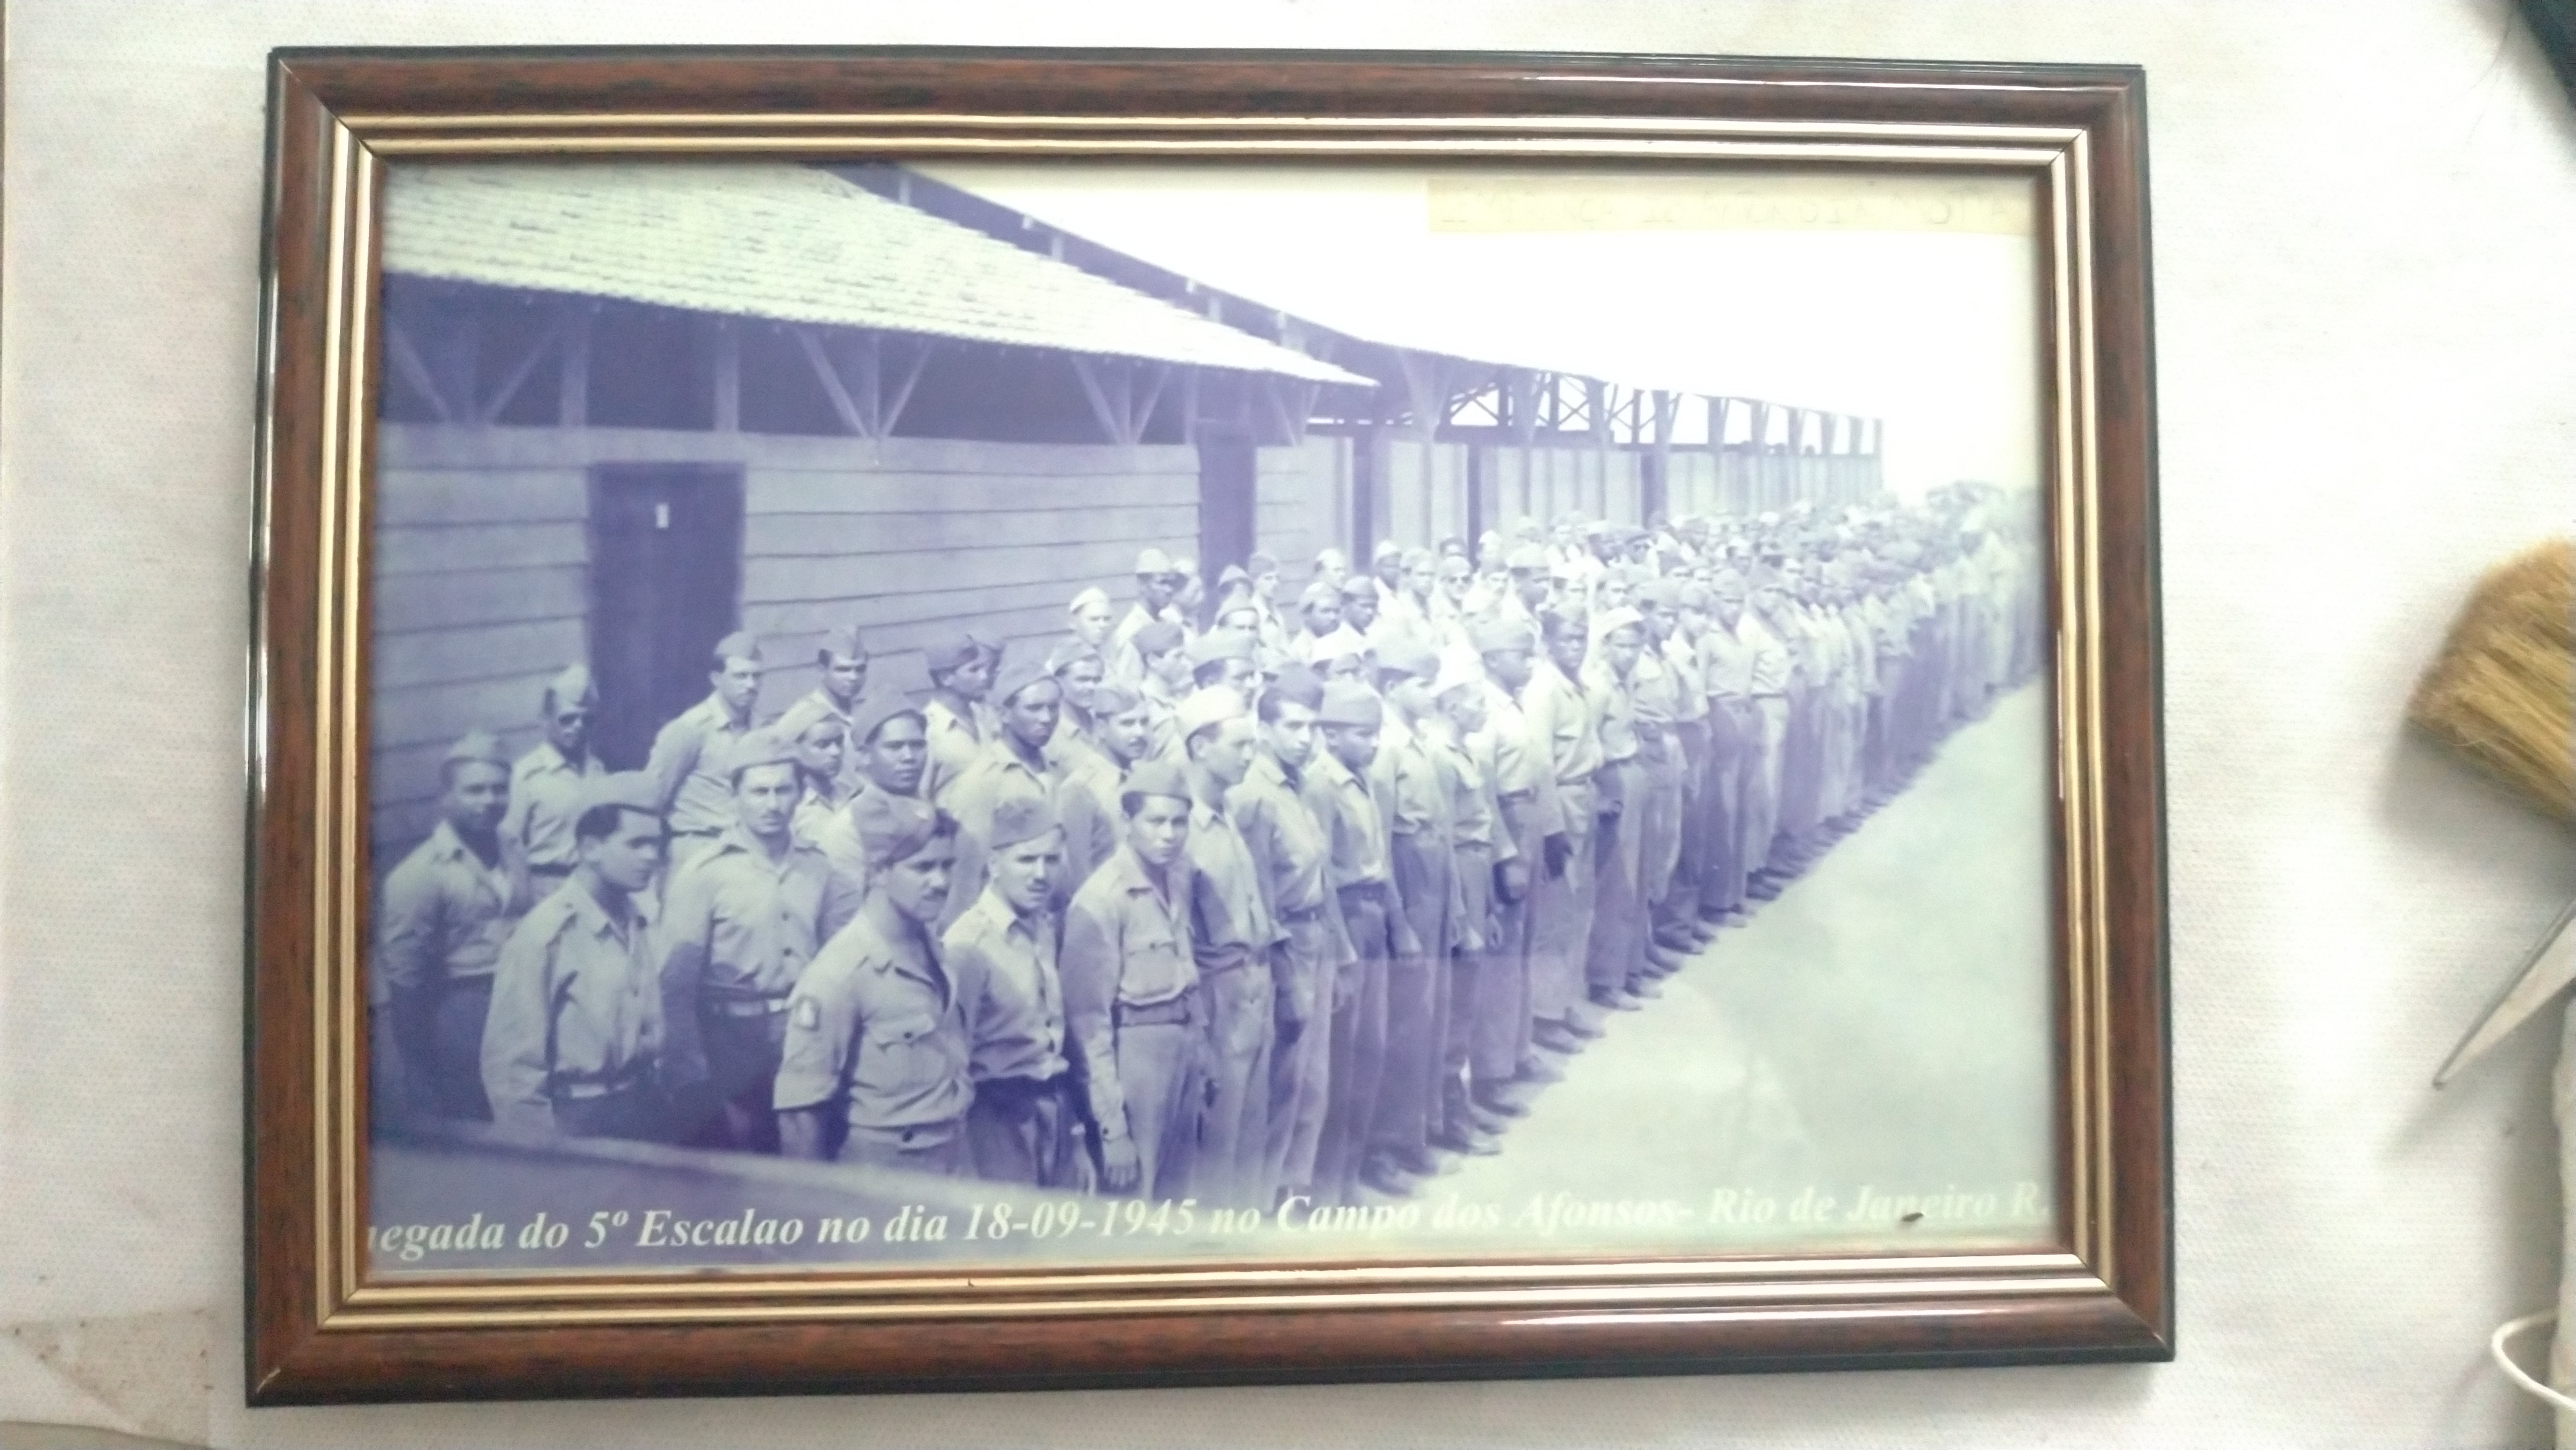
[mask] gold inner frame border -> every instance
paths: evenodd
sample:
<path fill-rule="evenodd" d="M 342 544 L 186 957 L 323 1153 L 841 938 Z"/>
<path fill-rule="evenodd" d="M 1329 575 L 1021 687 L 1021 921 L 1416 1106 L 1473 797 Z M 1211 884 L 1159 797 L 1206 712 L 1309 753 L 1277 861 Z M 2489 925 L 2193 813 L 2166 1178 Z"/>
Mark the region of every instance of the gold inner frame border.
<path fill-rule="evenodd" d="M 2113 1280 L 2111 1096 L 2098 412 L 2089 136 L 2082 127 L 1601 117 L 1088 117 L 868 115 L 343 115 L 327 134 L 330 200 L 318 568 L 314 941 L 315 1296 L 322 1330 L 818 1320 L 884 1320 L 1480 1306 L 1527 1310 L 1531 1324 L 1581 1322 L 1581 1311 L 1690 1321 L 1982 1314 L 1974 1303 L 2105 1294 Z M 1733 163 L 2011 170 L 2040 182 L 2049 512 L 2053 550 L 2061 1042 L 2061 1250 L 1897 1256 L 1336 1262 L 1206 1268 L 974 1269 L 941 1274 L 823 1271 L 495 1276 L 455 1282 L 366 1283 L 359 1052 L 363 1050 L 359 854 L 364 788 L 364 564 L 373 396 L 370 307 L 379 274 L 378 210 L 386 160 L 518 155 L 691 155 L 931 156 L 1015 154 L 1094 158 Z"/>

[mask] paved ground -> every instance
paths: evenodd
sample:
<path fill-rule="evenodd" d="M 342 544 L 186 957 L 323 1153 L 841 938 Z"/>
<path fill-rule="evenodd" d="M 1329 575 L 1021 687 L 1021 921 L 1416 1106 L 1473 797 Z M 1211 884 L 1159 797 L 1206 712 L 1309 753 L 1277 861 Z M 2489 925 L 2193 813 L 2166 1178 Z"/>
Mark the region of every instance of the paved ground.
<path fill-rule="evenodd" d="M 1952 1238 L 1984 1238 L 2010 1222 L 2018 1184 L 2047 1182 L 2049 1062 L 2045 692 L 2027 687 L 1951 738 L 1914 783 L 1741 928 L 1722 934 L 1640 1011 L 1610 1014 L 1605 1037 L 1564 1064 L 1566 1078 L 1539 1093 L 1496 1157 L 1467 1160 L 1418 1195 L 1500 1205 L 1515 1216 L 1534 1199 L 1668 1199 L 1691 1207 L 1698 1233 L 1750 1244 L 1813 1233 L 1788 1217 L 1806 1190 L 1835 1198 L 1834 1235 L 1905 1242 L 1932 1236 L 1948 1219 Z M 1990 1214 L 1969 1200 L 1918 1205 L 1926 1219 L 1900 1227 L 1904 1209 L 1880 1198 L 1996 1194 Z M 1737 1189 L 1732 1222 L 1714 1195 Z M 1775 1202 L 1769 1222 L 1755 1221 L 1763 1196 Z"/>

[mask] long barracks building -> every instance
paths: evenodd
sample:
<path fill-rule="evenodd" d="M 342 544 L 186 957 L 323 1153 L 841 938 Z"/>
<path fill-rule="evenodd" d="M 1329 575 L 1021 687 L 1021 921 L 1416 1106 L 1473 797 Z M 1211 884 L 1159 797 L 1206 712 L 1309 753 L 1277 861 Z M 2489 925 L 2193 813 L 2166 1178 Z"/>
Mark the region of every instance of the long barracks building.
<path fill-rule="evenodd" d="M 1068 598 L 1092 584 L 1123 600 L 1138 549 L 1195 545 L 1205 577 L 1259 549 L 1291 564 L 1335 545 L 1362 559 L 1379 538 L 1415 545 L 1572 509 L 1617 521 L 1864 499 L 1881 491 L 1876 423 L 1751 399 L 1711 397 L 1377 343 L 1229 295 L 901 168 L 722 163 L 428 165 L 398 169 L 387 197 L 381 408 L 374 521 L 373 837 L 377 864 L 387 866 L 432 824 L 440 753 L 467 728 L 496 729 L 515 751 L 534 742 L 542 683 L 569 662 L 589 661 L 601 689 L 595 743 L 613 768 L 639 765 L 658 724 L 703 696 L 709 648 L 735 628 L 764 639 L 772 703 L 809 689 L 814 641 L 829 627 L 858 626 L 886 686 L 921 683 L 920 647 L 963 627 L 1005 642 L 1059 635 Z"/>

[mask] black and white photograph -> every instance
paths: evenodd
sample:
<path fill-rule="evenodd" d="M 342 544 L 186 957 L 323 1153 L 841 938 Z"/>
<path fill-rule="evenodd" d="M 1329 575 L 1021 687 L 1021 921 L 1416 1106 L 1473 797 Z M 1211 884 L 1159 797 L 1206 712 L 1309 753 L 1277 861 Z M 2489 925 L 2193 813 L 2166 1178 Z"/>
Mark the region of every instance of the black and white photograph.
<path fill-rule="evenodd" d="M 392 1276 L 744 1268 L 1935 1253 L 2053 1244 L 2061 1232 L 2051 815 L 2054 765 L 2038 183 L 1970 170 L 793 161 L 643 158 L 401 162 L 386 178 L 368 534 L 366 1054 L 370 1273 Z"/>

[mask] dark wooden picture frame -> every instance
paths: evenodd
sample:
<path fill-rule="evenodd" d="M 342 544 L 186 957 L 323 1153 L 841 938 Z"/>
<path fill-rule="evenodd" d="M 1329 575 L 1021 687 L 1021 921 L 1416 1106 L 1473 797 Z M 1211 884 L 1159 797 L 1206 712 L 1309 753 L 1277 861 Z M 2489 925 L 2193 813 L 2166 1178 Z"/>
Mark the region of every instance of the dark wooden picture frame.
<path fill-rule="evenodd" d="M 2173 1354 L 2171 1159 L 2143 76 L 2136 69 L 1598 56 L 893 51 L 285 52 L 273 56 L 254 605 L 248 998 L 247 1391 L 251 1403 L 1140 1385 L 1651 1373 L 2161 1359 Z M 2041 183 L 2049 623 L 2055 641 L 2058 1245 L 2024 1253 L 1018 1273 L 834 1281 L 589 1276 L 451 1286 L 371 1282 L 365 1267 L 367 1069 L 359 963 L 366 928 L 367 512 L 376 393 L 374 238 L 389 157 L 614 154 L 828 157 L 999 156 L 1622 159 L 1661 166 L 1712 158 L 2011 169 Z"/>

